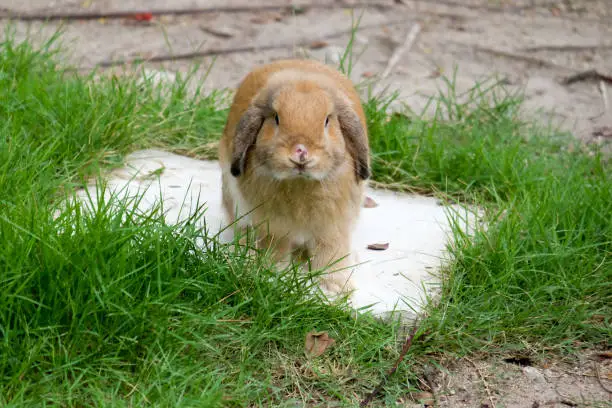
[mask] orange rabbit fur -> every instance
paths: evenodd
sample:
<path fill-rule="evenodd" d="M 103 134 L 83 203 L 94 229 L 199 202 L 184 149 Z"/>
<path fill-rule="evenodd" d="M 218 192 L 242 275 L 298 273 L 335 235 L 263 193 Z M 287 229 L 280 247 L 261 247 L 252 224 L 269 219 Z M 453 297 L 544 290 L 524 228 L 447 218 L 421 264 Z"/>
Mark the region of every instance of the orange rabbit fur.
<path fill-rule="evenodd" d="M 339 72 L 321 63 L 303 60 L 282 60 L 256 68 L 241 83 L 234 98 L 221 141 L 219 154 L 222 171 L 223 201 L 228 222 L 234 222 L 236 211 L 249 214 L 237 221 L 242 226 L 255 226 L 259 246 L 271 248 L 277 262 L 287 262 L 299 251 L 310 258 L 312 268 L 317 270 L 333 264 L 331 273 L 322 276 L 321 287 L 331 293 L 340 293 L 352 289 L 349 267 L 355 263 L 351 255 L 351 236 L 360 212 L 366 181 L 370 175 L 369 147 L 365 117 L 359 96 L 350 80 Z"/>

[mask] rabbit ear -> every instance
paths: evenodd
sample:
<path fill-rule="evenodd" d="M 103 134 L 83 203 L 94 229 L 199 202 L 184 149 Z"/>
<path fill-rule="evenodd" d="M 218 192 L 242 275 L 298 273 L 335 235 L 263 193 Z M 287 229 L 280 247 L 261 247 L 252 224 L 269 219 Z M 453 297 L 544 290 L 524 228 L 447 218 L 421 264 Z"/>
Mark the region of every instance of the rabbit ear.
<path fill-rule="evenodd" d="M 358 178 L 365 180 L 370 177 L 369 154 L 369 146 L 366 132 L 358 116 L 352 108 L 344 101 L 340 98 L 337 103 L 337 113 L 341 131 L 347 143 L 348 149 L 355 161 L 355 171 Z"/>
<path fill-rule="evenodd" d="M 243 173 L 245 169 L 247 151 L 255 142 L 257 136 L 262 126 L 264 118 L 264 113 L 262 107 L 253 104 L 244 112 L 237 125 L 234 140 L 234 146 L 232 154 L 231 170 L 231 174 L 236 177 Z"/>

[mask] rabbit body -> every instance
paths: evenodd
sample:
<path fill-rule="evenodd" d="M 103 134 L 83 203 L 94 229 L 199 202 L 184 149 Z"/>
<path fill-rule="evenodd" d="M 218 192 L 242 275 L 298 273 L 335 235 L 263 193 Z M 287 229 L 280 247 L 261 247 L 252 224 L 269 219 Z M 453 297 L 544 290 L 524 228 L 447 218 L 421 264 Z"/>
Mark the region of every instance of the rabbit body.
<path fill-rule="evenodd" d="M 332 264 L 332 273 L 322 276 L 321 287 L 331 293 L 339 293 L 352 289 L 349 267 L 356 261 L 351 255 L 351 236 L 362 206 L 365 184 L 370 172 L 366 121 L 360 99 L 351 81 L 341 73 L 321 63 L 303 60 L 282 60 L 258 67 L 245 77 L 235 95 L 219 147 L 219 155 L 222 172 L 222 191 L 224 208 L 229 222 L 235 222 L 235 213 L 247 214 L 237 220 L 238 225 L 255 228 L 259 246 L 272 249 L 275 259 L 280 262 L 286 262 L 299 255 L 309 258 L 311 267 L 318 270 Z"/>

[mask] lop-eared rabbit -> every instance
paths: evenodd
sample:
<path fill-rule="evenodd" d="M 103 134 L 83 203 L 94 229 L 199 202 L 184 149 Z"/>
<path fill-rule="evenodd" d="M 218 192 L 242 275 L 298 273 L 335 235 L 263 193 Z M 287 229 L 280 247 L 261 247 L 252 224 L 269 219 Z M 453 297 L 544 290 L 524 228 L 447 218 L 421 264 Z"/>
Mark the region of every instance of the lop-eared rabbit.
<path fill-rule="evenodd" d="M 282 60 L 263 65 L 250 72 L 240 84 L 234 98 L 220 144 L 219 158 L 222 169 L 223 204 L 229 223 L 236 222 L 235 213 L 249 213 L 238 220 L 238 225 L 254 227 L 259 247 L 271 249 L 277 262 L 287 262 L 299 253 L 310 259 L 311 268 L 318 270 L 329 266 L 331 273 L 322 276 L 321 287 L 329 293 L 336 294 L 351 290 L 350 269 L 355 259 L 351 254 L 351 237 L 360 212 L 366 181 L 370 175 L 369 148 L 366 121 L 360 99 L 351 81 L 337 70 L 318 62 L 303 60 Z"/>

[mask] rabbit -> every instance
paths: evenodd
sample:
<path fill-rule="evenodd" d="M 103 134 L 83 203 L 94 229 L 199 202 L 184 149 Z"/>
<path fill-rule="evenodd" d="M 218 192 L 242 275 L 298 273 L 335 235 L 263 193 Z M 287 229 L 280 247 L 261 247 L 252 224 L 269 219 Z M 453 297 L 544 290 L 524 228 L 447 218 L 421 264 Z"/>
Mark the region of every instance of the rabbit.
<path fill-rule="evenodd" d="M 370 176 L 370 160 L 367 124 L 360 98 L 352 82 L 338 71 L 322 63 L 309 60 L 288 59 L 277 61 L 255 68 L 241 82 L 234 97 L 219 146 L 219 159 L 222 175 L 222 201 L 227 220 L 244 228 L 253 228 L 259 247 L 272 250 L 273 259 L 280 263 L 289 262 L 301 255 L 310 258 L 310 266 L 317 271 L 331 265 L 332 272 L 322 276 L 319 287 L 329 294 L 338 295 L 353 290 L 349 267 L 355 264 L 351 254 L 351 237 L 360 213 L 366 183 Z M 237 211 L 247 214 L 237 220 Z"/>

